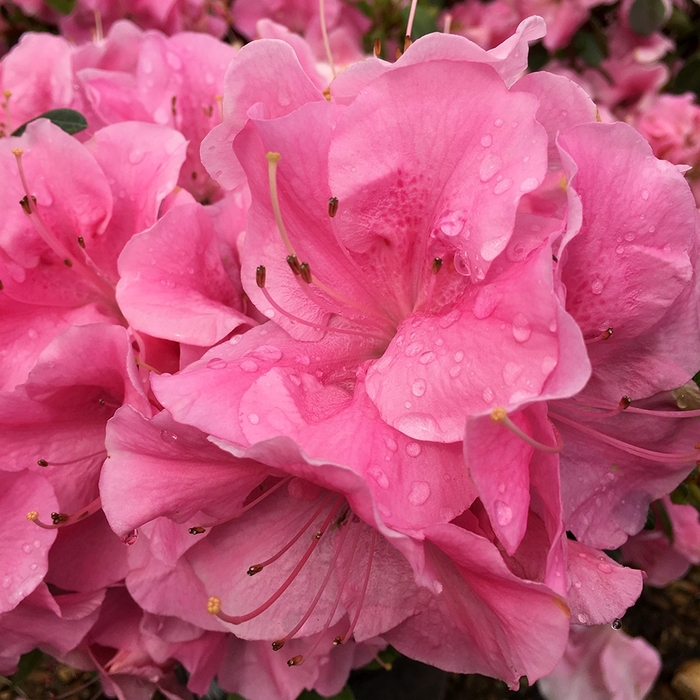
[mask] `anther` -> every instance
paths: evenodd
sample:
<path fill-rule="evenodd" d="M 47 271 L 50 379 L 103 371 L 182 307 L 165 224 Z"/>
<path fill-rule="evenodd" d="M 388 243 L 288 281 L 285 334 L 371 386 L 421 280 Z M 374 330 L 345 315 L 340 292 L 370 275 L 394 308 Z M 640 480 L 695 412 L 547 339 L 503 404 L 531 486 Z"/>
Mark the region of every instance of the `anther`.
<path fill-rule="evenodd" d="M 207 604 L 207 611 L 209 614 L 216 615 L 220 612 L 221 608 L 221 600 L 217 597 L 213 596 L 208 599 Z"/>
<path fill-rule="evenodd" d="M 401 49 L 398 45 L 395 49 L 395 58 L 397 61 L 400 57 L 401 59 L 402 51 Z"/>
<path fill-rule="evenodd" d="M 297 257 L 294 253 L 286 257 L 286 261 L 292 271 L 294 275 L 301 275 L 301 266 Z"/>
<path fill-rule="evenodd" d="M 87 248 L 83 237 L 82 236 L 78 236 L 77 241 L 78 239 L 78 245 L 83 249 Z"/>
<path fill-rule="evenodd" d="M 443 264 L 443 260 L 439 257 L 435 257 L 433 260 L 431 267 L 431 270 L 433 274 L 437 274 L 440 270 Z"/>
<path fill-rule="evenodd" d="M 196 526 L 188 529 L 188 533 L 191 535 L 197 535 L 202 534 L 206 532 L 205 528 L 200 526 Z"/>
<path fill-rule="evenodd" d="M 267 152 L 266 154 L 266 158 L 270 164 L 278 164 L 281 159 L 281 154 L 277 152 Z"/>
<path fill-rule="evenodd" d="M 507 414 L 506 410 L 502 407 L 498 407 L 493 409 L 490 415 L 491 419 L 495 422 L 503 422 L 507 418 Z"/>
<path fill-rule="evenodd" d="M 405 36 L 404 41 L 404 51 L 405 51 L 411 46 L 412 42 L 411 38 L 409 36 Z"/>
<path fill-rule="evenodd" d="M 608 340 L 613 334 L 613 327 L 609 327 L 603 332 L 602 337 L 603 340 Z"/>
<path fill-rule="evenodd" d="M 34 522 L 38 521 L 39 515 L 37 511 L 29 511 L 26 516 L 27 520 Z"/>
<path fill-rule="evenodd" d="M 285 644 L 285 640 L 276 640 L 278 641 L 273 641 L 271 645 L 273 650 L 273 651 L 277 651 L 281 649 Z"/>
<path fill-rule="evenodd" d="M 382 47 L 382 43 L 380 38 L 375 38 L 374 41 L 374 45 L 373 52 L 375 57 L 379 57 L 381 54 Z"/>
<path fill-rule="evenodd" d="M 173 95 L 171 99 L 171 112 L 173 116 L 177 116 L 177 107 L 176 109 L 177 96 Z"/>
<path fill-rule="evenodd" d="M 63 263 L 64 263 L 65 266 L 71 268 L 73 265 L 72 261 L 69 259 L 64 259 Z"/>
<path fill-rule="evenodd" d="M 51 515 L 52 524 L 57 525 L 68 520 L 69 515 L 62 513 L 52 512 Z"/>
<path fill-rule="evenodd" d="M 12 154 L 17 158 L 23 155 L 23 150 L 20 148 L 16 148 L 12 150 Z"/>
<path fill-rule="evenodd" d="M 4 288 L 4 286 L 1 280 L 0 281 L 0 290 L 1 292 Z"/>
<path fill-rule="evenodd" d="M 334 638 L 333 643 L 334 647 L 342 644 L 345 638 L 345 635 L 340 634 Z"/>
<path fill-rule="evenodd" d="M 314 534 L 314 538 L 317 540 L 320 540 L 323 534 L 320 530 Z"/>
<path fill-rule="evenodd" d="M 47 460 L 43 459 L 38 459 L 37 462 L 38 466 L 43 467 L 47 467 L 49 466 L 49 462 Z"/>
<path fill-rule="evenodd" d="M 247 575 L 252 576 L 262 571 L 263 570 L 263 566 L 259 564 L 255 564 L 257 565 L 250 566 L 247 570 Z"/>
<path fill-rule="evenodd" d="M 28 215 L 32 215 L 32 210 L 31 206 L 29 202 L 29 198 L 25 195 L 19 202 L 24 212 Z M 32 195 L 31 199 L 35 205 L 36 203 L 36 197 Z"/>
<path fill-rule="evenodd" d="M 632 403 L 632 399 L 628 396 L 625 395 L 620 399 L 619 406 L 620 409 L 623 410 L 627 409 L 631 404 Z"/>
<path fill-rule="evenodd" d="M 307 284 L 311 284 L 313 279 L 309 263 L 303 261 L 300 265 L 300 275 L 303 281 L 307 283 Z"/>
<path fill-rule="evenodd" d="M 297 655 L 287 660 L 287 665 L 291 667 L 300 665 L 303 661 L 303 655 Z"/>
<path fill-rule="evenodd" d="M 328 213 L 331 218 L 335 216 L 338 210 L 339 201 L 337 197 L 331 197 L 328 202 Z"/>
<path fill-rule="evenodd" d="M 266 277 L 266 270 L 265 266 L 261 265 L 256 268 L 256 282 L 257 286 L 261 289 L 265 287 Z"/>

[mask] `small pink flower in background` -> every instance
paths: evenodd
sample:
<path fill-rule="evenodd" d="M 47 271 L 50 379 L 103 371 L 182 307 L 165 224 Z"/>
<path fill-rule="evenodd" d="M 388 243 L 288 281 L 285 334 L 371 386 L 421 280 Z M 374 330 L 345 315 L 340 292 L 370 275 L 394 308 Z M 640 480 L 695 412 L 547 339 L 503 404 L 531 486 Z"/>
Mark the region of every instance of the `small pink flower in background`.
<path fill-rule="evenodd" d="M 630 638 L 620 630 L 605 626 L 587 628 L 572 627 L 567 649 L 560 663 L 552 673 L 537 683 L 541 693 L 549 700 L 642 700 L 651 688 L 661 669 L 661 660 L 657 651 L 642 638 Z"/>

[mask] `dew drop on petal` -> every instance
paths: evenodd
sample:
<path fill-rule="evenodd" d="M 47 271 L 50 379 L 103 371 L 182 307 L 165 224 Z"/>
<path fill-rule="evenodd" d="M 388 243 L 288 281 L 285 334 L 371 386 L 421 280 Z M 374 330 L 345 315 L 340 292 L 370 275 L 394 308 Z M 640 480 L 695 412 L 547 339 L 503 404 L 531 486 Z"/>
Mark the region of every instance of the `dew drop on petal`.
<path fill-rule="evenodd" d="M 501 298 L 500 293 L 495 285 L 487 284 L 479 290 L 474 301 L 473 312 L 474 316 L 478 319 L 484 319 L 490 316 L 495 310 Z"/>
<path fill-rule="evenodd" d="M 486 403 L 490 403 L 493 401 L 494 395 L 493 390 L 489 387 L 485 387 L 483 390 L 482 395 L 483 399 Z"/>
<path fill-rule="evenodd" d="M 464 353 L 461 351 L 457 351 L 454 355 L 454 359 L 457 363 L 461 362 L 464 358 Z"/>
<path fill-rule="evenodd" d="M 385 439 L 386 448 L 392 452 L 396 452 L 398 448 L 398 445 L 395 440 L 390 437 L 389 437 Z"/>
<path fill-rule="evenodd" d="M 510 524 L 513 518 L 513 512 L 511 506 L 500 500 L 494 502 L 495 509 L 496 521 L 500 526 L 504 527 Z"/>
<path fill-rule="evenodd" d="M 453 263 L 456 271 L 461 275 L 465 277 L 471 276 L 471 266 L 468 255 L 464 252 L 459 252 L 454 255 Z"/>
<path fill-rule="evenodd" d="M 461 316 L 461 311 L 458 309 L 454 309 L 445 315 L 440 317 L 438 321 L 438 325 L 442 328 L 445 329 L 451 326 L 458 321 Z"/>
<path fill-rule="evenodd" d="M 512 331 L 514 339 L 520 343 L 526 342 L 531 337 L 531 328 L 528 319 L 523 313 L 519 312 L 515 316 L 513 320 Z"/>
<path fill-rule="evenodd" d="M 5 575 L 2 580 L 2 584 L 1 584 L 3 589 L 7 589 L 10 588 L 13 578 L 9 575 Z"/>
<path fill-rule="evenodd" d="M 612 572 L 612 568 L 609 564 L 605 563 L 599 563 L 597 567 L 599 571 L 603 573 L 608 574 Z"/>
<path fill-rule="evenodd" d="M 530 192 L 537 188 L 538 184 L 537 178 L 532 177 L 524 180 L 521 184 L 519 188 L 521 192 L 526 193 Z"/>
<path fill-rule="evenodd" d="M 223 369 L 227 367 L 227 362 L 221 358 L 212 358 L 207 364 L 207 368 L 212 369 Z"/>
<path fill-rule="evenodd" d="M 427 386 L 425 380 L 419 379 L 413 382 L 412 391 L 413 395 L 417 397 L 421 397 L 425 394 Z"/>
<path fill-rule="evenodd" d="M 649 199 L 650 194 L 648 190 L 644 189 L 641 194 L 642 199 L 646 201 L 647 200 Z"/>
<path fill-rule="evenodd" d="M 582 624 L 586 624 L 588 621 L 588 616 L 582 613 L 579 613 L 577 617 L 578 622 Z"/>
<path fill-rule="evenodd" d="M 617 618 L 612 621 L 611 625 L 612 629 L 617 630 L 619 630 L 622 626 L 622 621 Z"/>
<path fill-rule="evenodd" d="M 489 134 L 485 134 L 480 138 L 480 142 L 481 146 L 486 148 L 491 146 L 493 142 L 493 137 Z"/>
<path fill-rule="evenodd" d="M 243 372 L 249 373 L 253 373 L 258 371 L 259 367 L 257 363 L 252 360 L 248 359 L 241 362 L 240 367 Z"/>
<path fill-rule="evenodd" d="M 436 356 L 431 350 L 422 354 L 418 359 L 419 363 L 425 365 L 429 364 L 435 360 Z"/>
<path fill-rule="evenodd" d="M 507 191 L 511 187 L 512 183 L 511 179 L 505 178 L 499 182 L 495 185 L 493 190 L 494 194 L 498 195 L 503 193 Z"/>
<path fill-rule="evenodd" d="M 383 489 L 388 489 L 390 484 L 389 485 L 389 480 L 385 473 L 377 467 L 374 467 L 369 470 L 370 475 L 374 478 L 378 485 Z"/>
<path fill-rule="evenodd" d="M 494 120 L 494 126 L 499 127 L 501 127 L 502 126 L 504 122 L 503 119 L 499 118 L 498 118 Z"/>
<path fill-rule="evenodd" d="M 415 356 L 420 353 L 423 348 L 423 344 L 419 342 L 413 342 L 405 347 L 404 352 L 406 356 L 411 357 Z"/>
<path fill-rule="evenodd" d="M 455 365 L 450 368 L 449 373 L 450 377 L 454 379 L 459 375 L 461 371 L 461 367 L 459 365 Z"/>
<path fill-rule="evenodd" d="M 260 419 L 258 415 L 254 413 L 252 413 L 248 415 L 248 419 L 251 424 L 256 425 L 258 424 Z"/>
<path fill-rule="evenodd" d="M 494 154 L 489 152 L 482 161 L 479 167 L 479 177 L 481 182 L 485 183 L 492 179 L 500 170 L 502 166 L 502 161 L 500 157 Z"/>
<path fill-rule="evenodd" d="M 32 546 L 30 543 L 26 543 L 22 545 L 22 551 L 28 554 L 32 552 Z"/>
<path fill-rule="evenodd" d="M 412 441 L 406 444 L 405 451 L 411 457 L 416 457 L 420 455 L 422 450 L 421 446 L 418 442 Z"/>
<path fill-rule="evenodd" d="M 164 429 L 160 431 L 160 435 L 161 439 L 165 442 L 172 442 L 177 440 L 178 436 L 167 430 Z"/>
<path fill-rule="evenodd" d="M 595 278 L 591 284 L 591 289 L 592 293 L 596 295 L 600 295 L 604 288 L 604 283 L 599 278 Z"/>
<path fill-rule="evenodd" d="M 430 487 L 428 483 L 424 481 L 415 481 L 412 485 L 411 489 L 408 495 L 408 499 L 411 504 L 417 506 L 423 505 L 428 499 L 430 495 Z"/>

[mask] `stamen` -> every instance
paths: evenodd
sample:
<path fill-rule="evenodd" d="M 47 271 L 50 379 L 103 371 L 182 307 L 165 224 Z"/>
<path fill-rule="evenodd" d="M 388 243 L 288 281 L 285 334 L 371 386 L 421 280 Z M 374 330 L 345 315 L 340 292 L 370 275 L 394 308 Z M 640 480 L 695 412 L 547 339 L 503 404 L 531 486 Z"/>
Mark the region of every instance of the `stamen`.
<path fill-rule="evenodd" d="M 75 464 L 90 459 L 100 456 L 106 457 L 108 453 L 105 449 L 90 454 L 84 455 L 78 458 L 62 462 L 54 461 L 50 462 L 42 458 L 37 460 L 37 464 L 42 467 L 57 466 L 65 466 Z"/>
<path fill-rule="evenodd" d="M 301 537 L 307 530 L 319 515 L 334 495 L 332 492 L 326 496 L 317 509 L 304 525 L 284 547 L 274 555 L 268 559 L 258 564 L 251 566 L 246 572 L 251 576 L 260 572 L 265 567 L 277 560 L 289 550 Z"/>
<path fill-rule="evenodd" d="M 300 275 L 302 279 L 305 283 L 310 284 L 313 280 L 309 263 L 303 261 L 300 265 Z"/>
<path fill-rule="evenodd" d="M 490 415 L 491 419 L 495 422 L 503 425 L 525 442 L 538 450 L 548 453 L 557 453 L 561 451 L 563 447 L 563 443 L 559 440 L 557 445 L 551 446 L 541 443 L 530 436 L 518 427 L 508 416 L 506 410 L 502 407 L 498 407 L 493 409 Z"/>
<path fill-rule="evenodd" d="M 382 43 L 380 38 L 376 38 L 374 39 L 374 43 L 373 52 L 375 57 L 379 58 L 381 54 L 382 47 Z"/>
<path fill-rule="evenodd" d="M 173 116 L 173 117 L 177 116 L 177 105 L 176 107 L 177 101 L 177 96 L 173 95 L 171 99 L 171 112 Z"/>
<path fill-rule="evenodd" d="M 412 26 L 414 21 L 417 5 L 417 0 L 412 0 L 411 6 L 408 19 L 406 33 L 406 37 L 408 40 L 408 45 L 405 45 L 404 51 L 406 50 L 410 44 L 410 38 L 412 31 Z"/>
<path fill-rule="evenodd" d="M 410 36 L 406 35 L 404 38 L 404 52 L 409 48 L 412 42 Z"/>
<path fill-rule="evenodd" d="M 273 212 L 278 230 L 289 255 L 297 256 L 292 245 L 283 222 L 279 202 L 276 175 L 278 162 L 281 160 L 281 154 L 274 152 L 268 152 L 266 156 L 268 163 L 268 176 Z"/>
<path fill-rule="evenodd" d="M 281 639 L 272 643 L 272 648 L 276 651 L 282 648 L 286 642 L 293 638 L 308 620 L 319 601 L 328 583 L 333 572 L 344 543 L 349 527 L 344 527 L 342 532 L 331 561 L 329 565 L 325 576 L 316 594 L 304 615 L 294 628 Z"/>
<path fill-rule="evenodd" d="M 325 0 L 319 0 L 319 10 L 320 26 L 325 50 L 329 65 L 330 65 L 333 77 L 335 78 L 337 74 L 336 68 L 333 59 L 326 25 L 325 6 Z"/>
<path fill-rule="evenodd" d="M 653 462 L 679 464 L 684 464 L 690 462 L 697 462 L 699 455 L 696 450 L 700 450 L 700 442 L 694 446 L 695 452 L 681 453 L 663 453 L 639 447 L 615 438 L 577 422 L 550 409 L 549 414 L 552 419 L 561 422 L 609 445 L 629 454 L 643 458 Z"/>
<path fill-rule="evenodd" d="M 600 335 L 593 338 L 585 341 L 587 345 L 593 344 L 602 340 L 607 340 L 612 336 L 614 331 L 612 327 L 608 327 L 605 331 L 603 331 Z"/>
<path fill-rule="evenodd" d="M 328 213 L 331 218 L 335 217 L 338 211 L 339 201 L 337 197 L 330 197 L 328 204 Z"/>
<path fill-rule="evenodd" d="M 360 616 L 369 581 L 376 540 L 376 530 L 372 529 L 371 536 L 370 546 L 367 565 L 362 589 L 358 605 L 352 622 L 348 630 L 342 635 L 340 635 L 334 639 L 334 645 L 338 645 L 343 643 L 349 639 L 353 632 L 356 626 Z"/>
<path fill-rule="evenodd" d="M 612 409 L 612 403 L 600 400 L 590 397 L 586 397 L 584 405 L 610 411 L 603 413 L 577 408 L 568 402 L 564 401 L 557 402 L 557 406 L 564 408 L 568 411 L 586 415 L 594 418 L 603 417 L 608 417 L 617 415 L 624 410 L 626 413 L 655 416 L 662 418 L 695 418 L 700 417 L 700 410 L 675 410 L 647 409 L 631 405 L 633 400 L 627 396 L 623 396 L 618 405 L 617 409 Z"/>
<path fill-rule="evenodd" d="M 85 242 L 83 237 L 82 236 L 78 236 L 78 243 L 81 248 L 84 249 L 86 248 Z"/>
<path fill-rule="evenodd" d="M 209 528 L 226 523 L 234 519 L 239 517 L 249 510 L 257 505 L 281 487 L 289 482 L 293 477 L 289 476 L 280 480 L 251 502 L 244 506 L 234 514 L 222 520 L 212 523 L 189 528 L 188 532 L 193 535 L 202 534 Z"/>
<path fill-rule="evenodd" d="M 288 255 L 286 260 L 291 270 L 295 276 L 301 275 L 301 265 L 296 255 Z"/>
<path fill-rule="evenodd" d="M 303 661 L 303 657 L 302 655 L 298 655 L 291 658 L 287 661 L 287 665 L 291 667 L 294 666 L 300 665 Z"/>
<path fill-rule="evenodd" d="M 85 507 L 69 515 L 62 513 L 51 513 L 52 524 L 47 524 L 39 519 L 39 515 L 37 511 L 31 511 L 27 513 L 27 519 L 34 522 L 40 527 L 44 529 L 55 529 L 73 524 L 86 518 L 101 509 L 101 500 L 99 497 Z"/>
<path fill-rule="evenodd" d="M 381 340 L 381 338 L 374 336 L 363 331 L 350 329 L 325 326 L 308 321 L 297 316 L 285 310 L 274 300 L 265 286 L 261 286 L 260 281 L 264 284 L 266 275 L 264 266 L 259 266 L 256 270 L 256 281 L 263 294 L 268 302 L 277 312 L 293 321 L 293 322 L 325 332 L 334 332 L 343 334 L 359 336 L 373 340 Z M 302 267 L 307 264 L 306 263 L 302 263 Z M 262 272 L 258 272 L 262 269 Z"/>
<path fill-rule="evenodd" d="M 451 30 L 451 26 L 453 18 L 452 14 L 448 12 L 448 13 L 445 14 L 444 19 L 443 33 L 448 34 L 449 34 Z"/>
<path fill-rule="evenodd" d="M 426 312 L 429 311 L 432 301 L 433 294 L 436 282 L 436 277 L 443 265 L 443 260 L 439 257 L 434 257 L 431 267 L 431 275 L 429 279 L 425 308 Z"/>
<path fill-rule="evenodd" d="M 94 42 L 102 42 L 104 38 L 100 11 L 94 8 L 95 31 L 94 38 Z"/>
<path fill-rule="evenodd" d="M 276 592 L 266 601 L 257 608 L 249 613 L 238 616 L 230 616 L 220 610 L 220 599 L 215 599 L 219 605 L 213 605 L 211 597 L 208 608 L 219 608 L 214 613 L 221 619 L 232 624 L 240 624 L 249 620 L 253 619 L 265 611 L 280 598 L 302 569 L 318 545 L 320 540 L 314 537 L 310 545 L 294 569 Z M 342 501 L 338 501 L 332 508 L 319 530 L 323 533 L 327 529 L 339 507 Z"/>

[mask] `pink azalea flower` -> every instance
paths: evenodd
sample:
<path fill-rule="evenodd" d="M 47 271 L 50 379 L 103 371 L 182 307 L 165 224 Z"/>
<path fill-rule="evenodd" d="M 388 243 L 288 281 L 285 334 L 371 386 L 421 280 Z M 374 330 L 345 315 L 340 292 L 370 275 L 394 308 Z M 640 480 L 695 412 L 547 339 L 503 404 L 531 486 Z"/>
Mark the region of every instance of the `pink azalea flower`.
<path fill-rule="evenodd" d="M 566 653 L 557 668 L 549 675 L 539 681 L 538 686 L 543 695 L 550 700 L 559 700 L 564 697 L 573 700 L 642 700 L 651 688 L 661 668 L 661 660 L 657 651 L 642 638 L 630 638 L 621 631 L 607 626 L 595 628 L 573 628 Z"/>

